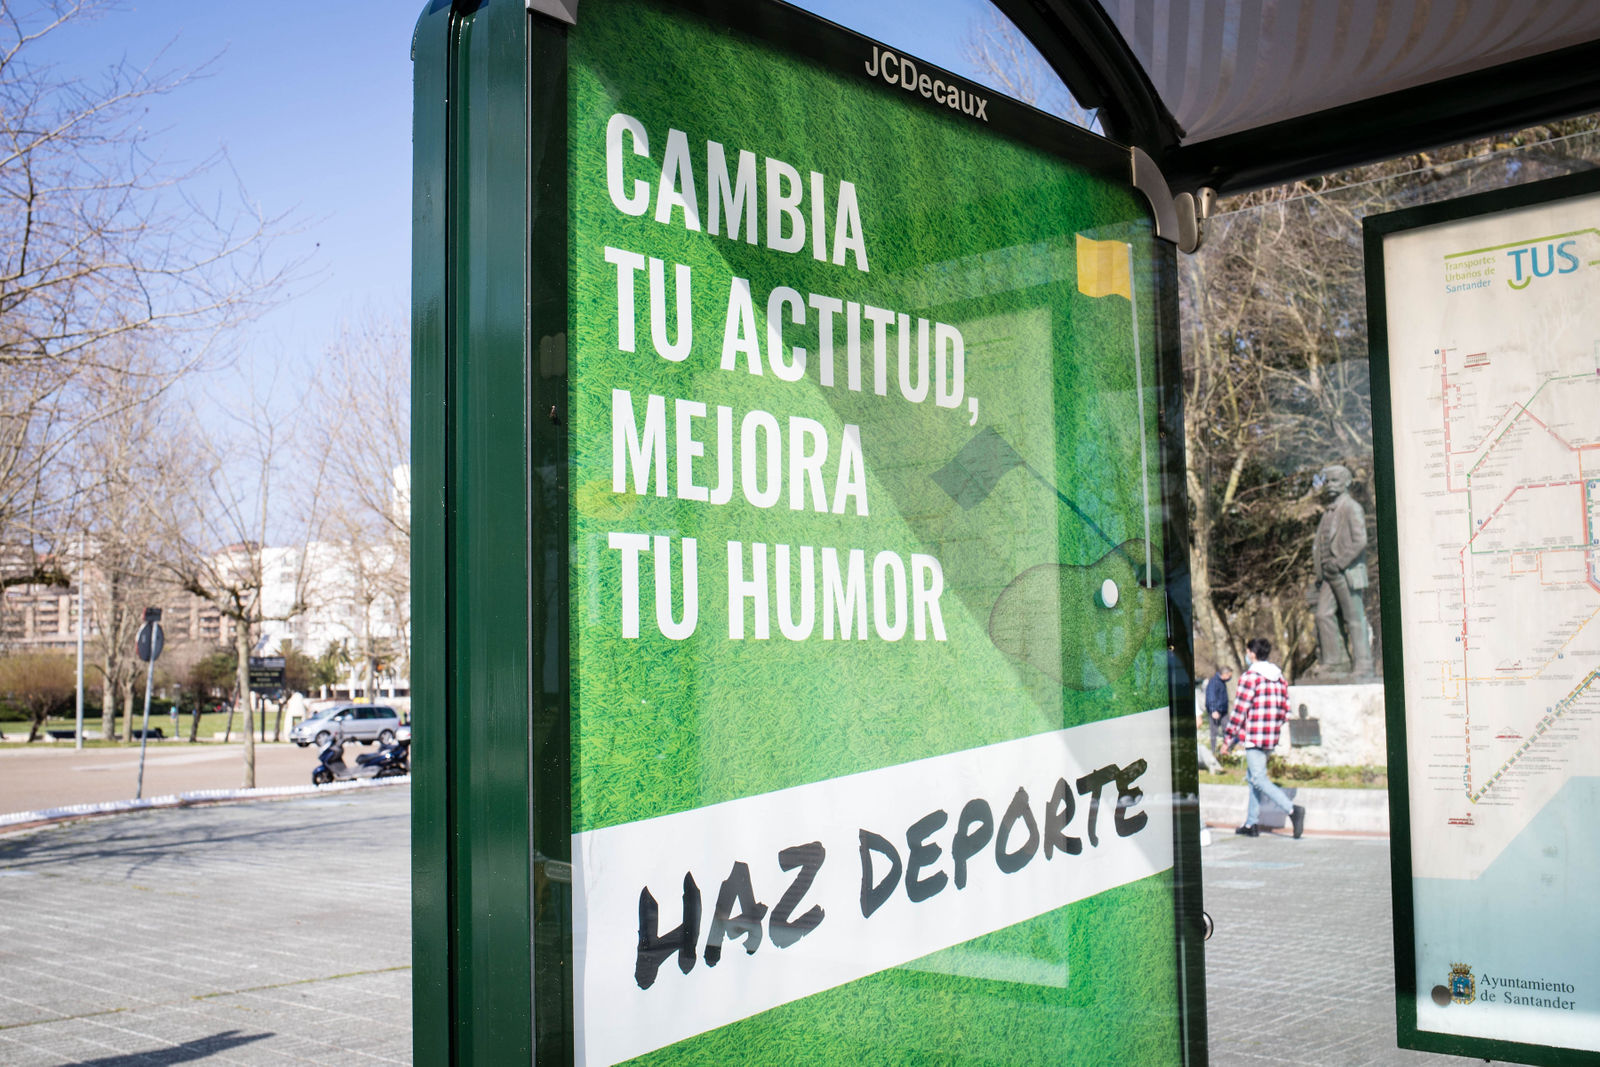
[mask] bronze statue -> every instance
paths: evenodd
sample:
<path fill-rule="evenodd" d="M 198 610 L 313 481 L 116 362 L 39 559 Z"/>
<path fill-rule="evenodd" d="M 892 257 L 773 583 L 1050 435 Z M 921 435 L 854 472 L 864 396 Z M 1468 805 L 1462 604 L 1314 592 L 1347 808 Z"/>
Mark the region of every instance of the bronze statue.
<path fill-rule="evenodd" d="M 1362 596 L 1368 580 L 1363 556 L 1367 543 L 1364 509 L 1348 492 L 1353 476 L 1347 467 L 1332 464 L 1321 471 L 1322 495 L 1327 505 L 1316 532 L 1313 559 L 1316 578 L 1315 615 L 1319 649 L 1317 673 L 1373 675 L 1373 658 Z"/>

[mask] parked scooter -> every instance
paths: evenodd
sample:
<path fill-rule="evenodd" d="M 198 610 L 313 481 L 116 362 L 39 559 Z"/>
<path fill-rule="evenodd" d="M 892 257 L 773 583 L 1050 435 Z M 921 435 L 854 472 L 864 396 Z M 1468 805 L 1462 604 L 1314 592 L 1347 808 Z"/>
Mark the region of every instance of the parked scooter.
<path fill-rule="evenodd" d="M 313 785 L 322 785 L 341 780 L 403 776 L 409 774 L 409 740 L 398 740 L 373 752 L 357 754 L 354 767 L 346 765 L 343 758 L 343 742 L 335 738 L 321 750 L 317 767 L 313 769 L 311 777 Z"/>

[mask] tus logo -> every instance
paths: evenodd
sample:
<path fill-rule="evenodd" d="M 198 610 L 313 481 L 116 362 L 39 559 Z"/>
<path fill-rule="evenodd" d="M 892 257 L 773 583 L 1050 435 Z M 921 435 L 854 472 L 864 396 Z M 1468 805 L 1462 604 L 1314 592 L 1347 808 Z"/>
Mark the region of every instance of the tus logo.
<path fill-rule="evenodd" d="M 1572 250 L 1578 245 L 1575 239 L 1557 241 L 1545 239 L 1507 250 L 1505 254 L 1511 261 L 1513 277 L 1507 278 L 1507 283 L 1512 289 L 1524 290 L 1534 279 L 1575 272 L 1581 265 L 1579 258 Z"/>

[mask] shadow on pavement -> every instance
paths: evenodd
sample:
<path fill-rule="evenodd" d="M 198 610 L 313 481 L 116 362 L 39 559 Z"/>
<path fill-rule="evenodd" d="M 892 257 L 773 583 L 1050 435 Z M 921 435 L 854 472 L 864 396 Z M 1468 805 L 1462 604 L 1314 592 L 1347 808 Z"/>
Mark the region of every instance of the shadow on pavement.
<path fill-rule="evenodd" d="M 274 1036 L 271 1032 L 242 1036 L 238 1030 L 230 1030 L 208 1037 L 195 1039 L 172 1047 L 139 1053 L 123 1054 L 81 1061 L 78 1067 L 154 1067 L 191 1062 Z"/>
<path fill-rule="evenodd" d="M 328 834 L 330 819 L 323 813 L 312 815 L 299 812 L 276 815 L 277 821 L 266 828 L 219 832 L 209 827 L 190 828 L 171 819 L 151 820 L 147 811 L 65 824 L 78 832 L 68 835 L 23 832 L 14 836 L 0 836 L 0 865 L 33 868 L 77 864 L 89 860 L 126 860 L 135 871 L 152 859 L 181 864 L 206 863 L 211 857 L 210 850 L 228 844 L 273 840 L 288 848 L 306 848 Z M 409 814 L 364 820 L 370 836 L 387 835 L 388 840 L 405 840 L 409 834 Z M 171 809 L 185 813 L 199 809 Z"/>

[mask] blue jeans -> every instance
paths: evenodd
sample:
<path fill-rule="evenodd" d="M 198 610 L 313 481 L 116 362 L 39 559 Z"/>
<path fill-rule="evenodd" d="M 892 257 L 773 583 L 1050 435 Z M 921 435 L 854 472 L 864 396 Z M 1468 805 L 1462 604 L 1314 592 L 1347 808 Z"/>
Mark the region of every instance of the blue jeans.
<path fill-rule="evenodd" d="M 1246 826 L 1255 826 L 1258 820 L 1260 808 L 1260 798 L 1264 797 L 1275 806 L 1282 809 L 1286 814 L 1292 814 L 1293 803 L 1286 793 L 1269 779 L 1267 773 L 1268 754 L 1266 749 L 1251 747 L 1245 750 L 1246 776 L 1249 792 Z"/>

